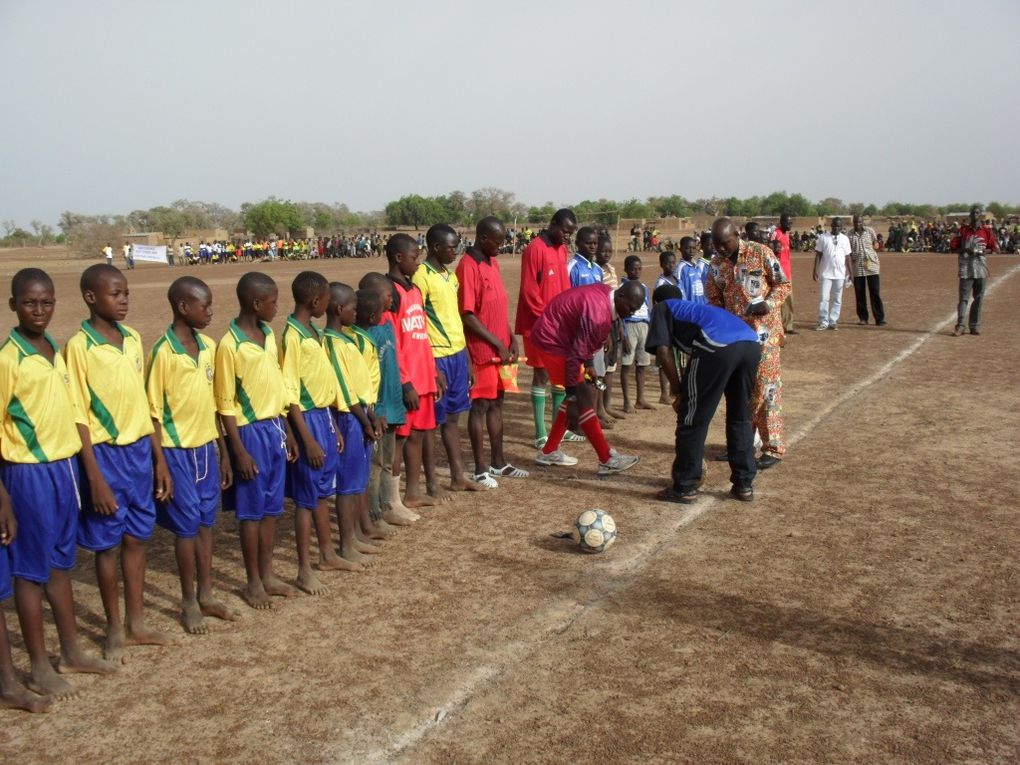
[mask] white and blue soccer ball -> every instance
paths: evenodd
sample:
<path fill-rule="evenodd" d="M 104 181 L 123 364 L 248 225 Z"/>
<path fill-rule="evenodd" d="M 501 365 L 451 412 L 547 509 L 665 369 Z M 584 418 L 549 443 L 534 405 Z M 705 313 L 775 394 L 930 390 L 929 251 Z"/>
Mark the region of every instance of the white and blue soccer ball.
<path fill-rule="evenodd" d="M 590 509 L 584 511 L 577 517 L 572 534 L 573 539 L 577 542 L 583 552 L 590 553 L 600 553 L 606 550 L 617 540 L 617 525 L 610 514 L 600 509 Z"/>

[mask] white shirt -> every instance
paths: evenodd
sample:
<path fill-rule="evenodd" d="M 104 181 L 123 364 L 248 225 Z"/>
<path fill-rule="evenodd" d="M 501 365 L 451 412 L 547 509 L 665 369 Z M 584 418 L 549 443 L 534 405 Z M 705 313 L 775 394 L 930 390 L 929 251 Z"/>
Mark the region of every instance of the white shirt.
<path fill-rule="evenodd" d="M 831 233 L 823 233 L 817 238 L 816 249 L 821 255 L 818 272 L 818 277 L 828 279 L 847 279 L 846 259 L 851 253 L 851 247 L 849 239 L 845 234 L 840 233 L 834 237 Z"/>

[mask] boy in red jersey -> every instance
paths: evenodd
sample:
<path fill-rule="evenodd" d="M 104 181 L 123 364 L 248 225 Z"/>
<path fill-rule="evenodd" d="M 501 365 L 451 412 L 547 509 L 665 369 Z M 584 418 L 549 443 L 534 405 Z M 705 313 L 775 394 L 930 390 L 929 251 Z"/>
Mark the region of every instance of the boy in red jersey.
<path fill-rule="evenodd" d="M 388 240 L 385 251 L 389 265 L 388 278 L 393 284 L 393 312 L 397 343 L 397 355 L 401 372 L 404 403 L 407 410 L 406 423 L 397 429 L 398 448 L 402 446 L 406 473 L 406 485 L 404 505 L 411 508 L 437 504 L 438 500 L 420 492 L 419 481 L 422 464 L 423 439 L 436 429 L 435 400 L 443 395 L 446 381 L 436 367 L 427 329 L 426 318 L 421 293 L 411 280 L 420 262 L 420 250 L 414 239 L 405 234 L 395 234 Z M 436 485 L 434 460 L 424 466 L 428 485 Z"/>

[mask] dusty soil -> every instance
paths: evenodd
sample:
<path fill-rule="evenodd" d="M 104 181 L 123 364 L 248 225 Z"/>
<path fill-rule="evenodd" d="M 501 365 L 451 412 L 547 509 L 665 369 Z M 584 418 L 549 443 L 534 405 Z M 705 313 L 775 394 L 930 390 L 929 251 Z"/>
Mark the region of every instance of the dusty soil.
<path fill-rule="evenodd" d="M 1020 411 L 1014 308 L 1020 299 L 1020 274 L 1012 257 L 991 257 L 994 278 L 982 337 L 949 337 L 956 293 L 955 257 L 887 254 L 881 264 L 889 327 L 855 327 L 852 292 L 846 292 L 841 331 L 816 333 L 809 258 L 794 255 L 798 335 L 790 338 L 783 360 L 789 455 L 782 465 L 759 476 L 753 505 L 727 499 L 726 466 L 712 462 L 704 498 L 690 510 L 651 499 L 668 475 L 674 418 L 665 408 L 632 416 L 609 435 L 614 446 L 642 455 L 641 465 L 613 480 L 594 479 L 595 458 L 585 444 L 570 445 L 578 468 L 541 470 L 486 495 L 461 496 L 388 542 L 378 566 L 364 574 L 329 574 L 330 594 L 282 601 L 273 613 L 254 613 L 237 596 L 243 577 L 234 519 L 225 513 L 217 531 L 216 582 L 242 620 L 213 624 L 210 636 L 184 636 L 177 620 L 178 591 L 170 536 L 159 530 L 151 544 L 147 599 L 153 624 L 181 638 L 174 648 L 135 648 L 117 676 L 76 678 L 82 696 L 44 717 L 0 710 L 0 759 L 17 763 L 198 761 L 283 763 L 374 762 L 1008 763 L 1020 760 L 1020 649 L 1017 590 Z M 59 305 L 52 332 L 63 343 L 84 316 L 75 286 L 82 264 L 61 253 L 0 253 L 0 277 L 5 282 L 18 266 L 43 263 L 57 278 Z M 145 264 L 130 274 L 133 308 L 128 320 L 150 344 L 168 322 L 164 292 L 172 271 Z M 588 506 L 610 509 L 622 530 L 618 544 L 603 556 L 584 556 L 551 535 Z M 103 619 L 90 560 L 82 553 L 75 579 L 79 621 L 88 647 L 98 651 Z M 219 335 L 234 312 L 233 285 L 246 266 L 190 268 L 211 284 L 218 302 L 212 334 Z M 508 453 L 517 464 L 532 467 L 528 399 L 516 396 L 508 410 Z M 262 265 L 286 289 L 291 276 L 308 265 L 350 282 L 380 261 Z M 279 571 L 294 576 L 293 523 L 287 518 L 278 550 Z M 10 603 L 6 605 L 19 669 L 27 664 Z M 510 293 L 516 294 L 517 262 L 503 263 Z M 722 445 L 721 427 L 713 427 L 710 445 Z"/>

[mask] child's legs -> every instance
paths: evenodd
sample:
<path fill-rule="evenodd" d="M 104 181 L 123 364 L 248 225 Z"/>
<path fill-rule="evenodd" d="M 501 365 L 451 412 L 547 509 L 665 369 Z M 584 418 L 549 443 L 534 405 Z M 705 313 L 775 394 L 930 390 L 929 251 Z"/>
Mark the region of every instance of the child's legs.
<path fill-rule="evenodd" d="M 495 399 L 489 402 L 489 406 L 486 415 L 486 425 L 490 443 L 491 457 L 490 465 L 501 469 L 507 465 L 503 450 L 503 411 L 504 391 L 499 391 Z"/>
<path fill-rule="evenodd" d="M 472 403 L 468 419 L 468 429 L 474 463 L 474 470 L 476 474 L 486 472 L 487 468 L 484 458 L 485 425 L 491 401 L 486 399 L 474 398 Z"/>
<path fill-rule="evenodd" d="M 15 578 L 15 600 L 18 617 L 26 649 L 34 672 L 42 668 L 51 668 L 46 650 L 44 636 L 42 598 L 44 590 L 43 584 L 20 578 Z"/>
<path fill-rule="evenodd" d="M 631 364 L 621 364 L 620 368 L 619 379 L 621 393 L 623 401 L 624 412 L 634 411 L 631 402 L 628 380 L 629 372 L 633 365 Z"/>
<path fill-rule="evenodd" d="M 246 576 L 249 588 L 256 587 L 261 590 L 262 586 L 259 564 L 260 526 L 261 522 L 256 520 L 240 520 L 239 525 L 240 529 L 239 533 Z"/>
<path fill-rule="evenodd" d="M 319 562 L 327 562 L 336 558 L 336 554 L 333 547 L 329 504 L 328 500 L 324 499 L 319 501 L 313 515 L 313 519 L 319 552 Z"/>
<path fill-rule="evenodd" d="M 95 552 L 95 570 L 102 603 L 107 622 L 107 633 L 120 632 L 123 628 L 119 605 L 119 583 L 117 575 L 120 547 L 116 547 L 101 551 Z"/>
<path fill-rule="evenodd" d="M 419 498 L 419 480 L 422 464 L 423 441 L 426 433 L 431 434 L 431 431 L 416 430 L 412 429 L 402 445 L 405 467 L 405 477 L 406 483 L 405 500 Z"/>
<path fill-rule="evenodd" d="M 197 597 L 200 602 L 209 599 L 212 593 L 211 577 L 213 545 L 213 535 L 211 527 L 201 526 L 195 544 L 195 559 L 197 574 Z"/>
<path fill-rule="evenodd" d="M 196 599 L 195 577 L 197 556 L 197 537 L 175 537 L 175 556 L 179 572 L 182 600 L 188 603 L 194 603 Z"/>
<path fill-rule="evenodd" d="M 311 569 L 309 549 L 313 522 L 313 511 L 304 507 L 296 506 L 295 511 L 295 533 L 298 563 L 299 578 L 302 574 L 309 574 Z"/>
<path fill-rule="evenodd" d="M 450 467 L 452 483 L 456 485 L 462 483 L 464 469 L 459 438 L 459 414 L 452 414 L 447 416 L 446 422 L 441 427 L 441 436 Z"/>
<path fill-rule="evenodd" d="M 258 524 L 258 550 L 257 557 L 259 575 L 264 584 L 268 579 L 275 579 L 272 568 L 277 532 L 278 518 L 274 516 L 267 516 Z"/>
<path fill-rule="evenodd" d="M 645 395 L 644 391 L 647 366 L 638 365 L 635 367 L 636 389 L 636 402 L 640 404 L 645 404 Z"/>

